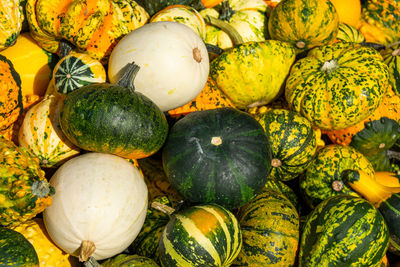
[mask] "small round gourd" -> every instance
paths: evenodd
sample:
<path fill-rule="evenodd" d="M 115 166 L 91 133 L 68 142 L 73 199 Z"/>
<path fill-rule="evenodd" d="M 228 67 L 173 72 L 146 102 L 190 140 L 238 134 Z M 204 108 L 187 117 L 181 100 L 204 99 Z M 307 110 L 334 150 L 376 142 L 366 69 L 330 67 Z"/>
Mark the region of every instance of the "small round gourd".
<path fill-rule="evenodd" d="M 50 182 L 55 188 L 56 193 L 50 208 L 45 210 L 43 217 L 46 228 L 52 240 L 64 251 L 75 256 L 79 256 L 80 261 L 86 261 L 91 255 L 97 260 L 108 258 L 120 253 L 130 245 L 139 232 L 145 219 L 148 201 L 148 190 L 138 169 L 125 159 L 114 155 L 101 153 L 87 153 L 71 159 L 62 165 L 51 177 Z"/>
<path fill-rule="evenodd" d="M 170 21 L 160 21 L 147 24 L 129 33 L 116 45 L 111 54 L 108 65 L 108 76 L 111 83 L 115 83 L 121 77 L 123 69 L 127 63 L 133 62 L 142 68 L 135 79 L 134 84 L 137 92 L 139 92 L 150 98 L 163 112 L 183 105 L 189 102 L 199 94 L 205 86 L 209 72 L 209 62 L 208 53 L 205 45 L 201 38 L 189 27 L 181 23 Z"/>

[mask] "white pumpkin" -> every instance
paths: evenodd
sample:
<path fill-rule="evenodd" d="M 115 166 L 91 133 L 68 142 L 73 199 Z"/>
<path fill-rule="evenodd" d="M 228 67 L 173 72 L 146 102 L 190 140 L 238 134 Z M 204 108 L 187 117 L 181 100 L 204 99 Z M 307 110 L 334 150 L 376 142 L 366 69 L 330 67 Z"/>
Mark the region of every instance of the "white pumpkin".
<path fill-rule="evenodd" d="M 181 106 L 189 102 L 197 96 L 203 89 L 206 83 L 209 72 L 209 62 L 208 53 L 205 45 L 201 38 L 189 27 L 181 23 L 170 21 L 162 21 L 158 22 L 153 22 L 136 29 L 125 36 L 122 40 L 117 43 L 110 56 L 108 64 L 108 76 L 111 83 L 116 83 L 122 75 L 124 67 L 129 63 L 135 62 L 140 68 L 134 80 L 135 90 L 150 98 L 162 111 L 167 111 Z"/>
<path fill-rule="evenodd" d="M 146 215 L 148 199 L 148 191 L 142 175 L 136 167 L 125 159 L 110 154 L 90 152 L 73 158 L 62 165 L 53 175 L 50 180 L 51 185 L 55 188 L 52 204 L 43 212 L 43 217 L 46 228 L 52 240 L 64 251 L 75 256 L 79 256 L 81 261 L 86 261 L 90 255 L 99 260 L 111 257 L 123 251 L 133 242 L 143 225 Z M 86 247 L 83 252 L 81 246 Z"/>

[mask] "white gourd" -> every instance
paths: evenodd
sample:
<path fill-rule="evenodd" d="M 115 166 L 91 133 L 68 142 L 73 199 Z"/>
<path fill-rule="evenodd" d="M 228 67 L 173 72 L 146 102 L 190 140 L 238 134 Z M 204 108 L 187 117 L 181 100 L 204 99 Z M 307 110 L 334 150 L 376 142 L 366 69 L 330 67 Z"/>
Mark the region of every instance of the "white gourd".
<path fill-rule="evenodd" d="M 91 256 L 97 260 L 108 258 L 122 252 L 132 243 L 141 229 L 146 215 L 148 199 L 148 191 L 142 175 L 136 167 L 125 159 L 115 155 L 91 152 L 73 158 L 61 165 L 51 178 L 50 182 L 55 188 L 52 204 L 43 212 L 43 217 L 46 228 L 52 240 L 64 251 L 75 256 L 79 256 L 80 261 L 85 261 Z"/>
<path fill-rule="evenodd" d="M 206 83 L 209 72 L 209 59 L 206 47 L 202 39 L 189 27 L 181 23 L 170 21 L 159 21 L 150 23 L 136 29 L 125 36 L 122 40 L 117 43 L 110 56 L 108 64 L 108 76 L 111 83 L 116 83 L 122 75 L 125 66 L 129 63 L 135 62 L 140 68 L 134 80 L 135 90 L 150 98 L 162 111 L 167 111 L 181 106 L 189 102 L 197 96 L 203 89 Z"/>

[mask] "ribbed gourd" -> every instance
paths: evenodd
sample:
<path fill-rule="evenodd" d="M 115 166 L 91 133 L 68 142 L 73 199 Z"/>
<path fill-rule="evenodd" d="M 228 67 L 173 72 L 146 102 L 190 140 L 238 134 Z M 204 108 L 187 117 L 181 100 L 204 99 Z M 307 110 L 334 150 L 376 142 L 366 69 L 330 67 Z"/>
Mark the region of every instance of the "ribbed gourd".
<path fill-rule="evenodd" d="M 336 35 L 336 39 L 342 41 L 346 42 L 361 43 L 365 41 L 365 38 L 359 30 L 354 26 L 344 23 L 339 23 L 337 37 Z"/>
<path fill-rule="evenodd" d="M 22 23 L 24 19 L 24 15 L 22 10 L 20 7 L 20 0 L 8 0 L 0 3 L 0 25 L 2 25 L 0 29 L 0 51 L 5 49 L 13 45 L 21 32 L 22 28 Z"/>
<path fill-rule="evenodd" d="M 389 70 L 378 51 L 374 49 L 347 42 L 337 42 L 333 44 L 317 47 L 308 52 L 307 56 L 297 61 L 293 66 L 287 79 L 285 89 L 285 95 L 290 108 L 300 113 L 309 120 L 315 127 L 325 130 L 336 130 L 349 127 L 365 119 L 374 112 L 381 102 L 389 85 Z"/>
<path fill-rule="evenodd" d="M 10 60 L 9 60 L 4 56 L 0 54 L 0 73 L 2 73 L 0 85 L 0 135 L 3 135 L 6 139 L 11 140 L 12 134 L 12 127 L 14 123 L 22 112 L 23 109 L 21 85 L 21 80 L 19 74 L 17 73 Z"/>
<path fill-rule="evenodd" d="M 3 138 L 0 138 L 0 200 L 0 225 L 7 226 L 14 226 L 22 222 L 27 221 L 43 211 L 47 207 L 51 205 L 54 189 L 46 179 L 44 171 L 40 168 L 38 159 L 31 156 L 24 148 L 18 147 L 13 143 Z"/>
<path fill-rule="evenodd" d="M 381 51 L 381 53 L 383 57 L 384 62 L 388 65 L 389 69 L 390 81 L 394 91 L 399 97 L 400 95 L 400 44 L 399 44 L 392 46 L 385 49 Z"/>
<path fill-rule="evenodd" d="M 118 267 L 122 266 L 127 267 L 159 267 L 159 266 L 153 259 L 142 256 L 136 255 L 122 254 L 120 254 L 107 260 L 101 263 L 101 266 L 106 267 Z"/>
<path fill-rule="evenodd" d="M 256 114 L 255 117 L 265 130 L 268 140 L 271 145 L 272 155 L 272 170 L 269 177 L 274 180 L 287 181 L 295 178 L 305 171 L 317 152 L 317 142 L 316 135 L 311 124 L 307 119 L 296 112 L 283 109 L 273 109 L 267 112 Z"/>
<path fill-rule="evenodd" d="M 80 149 L 71 143 L 64 134 L 61 129 L 59 119 L 60 112 L 63 104 L 63 98 L 52 95 L 49 95 L 29 109 L 26 113 L 19 131 L 18 141 L 20 146 L 26 148 L 28 152 L 39 159 L 41 167 L 55 167 L 72 157 L 80 153 Z"/>

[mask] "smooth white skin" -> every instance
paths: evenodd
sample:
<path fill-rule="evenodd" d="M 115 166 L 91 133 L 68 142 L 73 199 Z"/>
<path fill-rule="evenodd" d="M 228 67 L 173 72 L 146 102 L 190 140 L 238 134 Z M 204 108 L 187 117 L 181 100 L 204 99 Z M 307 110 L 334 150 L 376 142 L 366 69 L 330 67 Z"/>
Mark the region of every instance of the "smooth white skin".
<path fill-rule="evenodd" d="M 49 181 L 56 191 L 51 205 L 43 212 L 44 222 L 49 235 L 56 244 L 67 253 L 79 256 L 81 242 L 87 240 L 95 243 L 96 249 L 92 256 L 97 260 L 108 258 L 120 253 L 130 245 L 137 236 L 143 225 L 146 215 L 148 199 L 148 191 L 142 175 L 133 164 L 122 158 L 114 155 L 94 152 L 81 155 L 71 159 L 62 165 L 54 174 Z"/>
<path fill-rule="evenodd" d="M 189 102 L 197 96 L 203 89 L 206 83 L 209 72 L 209 59 L 206 47 L 202 39 L 189 27 L 181 23 L 169 21 L 161 21 L 146 24 L 136 29 L 125 36 L 115 47 L 110 56 L 108 66 L 108 76 L 111 83 L 116 83 L 122 75 L 123 69 L 128 63 L 135 62 L 140 68 L 134 81 L 135 90 L 142 93 L 149 98 L 163 111 L 167 111 L 183 105 Z M 193 51 L 195 48 L 199 49 L 201 58 L 200 62 L 196 61 L 193 55 Z"/>

